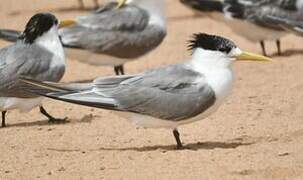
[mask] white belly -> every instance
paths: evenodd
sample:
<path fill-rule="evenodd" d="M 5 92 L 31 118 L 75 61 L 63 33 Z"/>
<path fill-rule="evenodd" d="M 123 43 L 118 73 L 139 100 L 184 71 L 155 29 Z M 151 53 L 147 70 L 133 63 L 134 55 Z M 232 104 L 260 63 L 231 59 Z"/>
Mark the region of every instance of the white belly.
<path fill-rule="evenodd" d="M 0 110 L 3 111 L 17 109 L 23 112 L 29 111 L 38 106 L 40 106 L 43 98 L 42 97 L 34 98 L 24 98 L 6 97 L 0 97 Z"/>
<path fill-rule="evenodd" d="M 221 104 L 221 102 L 218 102 L 207 110 L 199 115 L 189 119 L 185 120 L 178 121 L 174 121 L 164 120 L 145 115 L 127 112 L 116 112 L 116 114 L 126 119 L 135 125 L 139 127 L 150 128 L 163 128 L 174 129 L 181 125 L 187 124 L 190 123 L 197 121 L 199 121 L 207 117 L 216 111 Z"/>
<path fill-rule="evenodd" d="M 128 61 L 131 61 L 131 59 L 123 59 L 107 55 L 103 54 L 98 54 L 90 52 L 90 51 L 78 49 L 69 48 L 65 48 L 65 52 L 66 52 L 68 58 L 70 58 L 74 60 L 77 60 L 84 63 L 92 65 L 105 66 L 112 66 L 121 65 Z"/>
<path fill-rule="evenodd" d="M 273 29 L 260 26 L 244 20 L 236 19 L 229 19 L 218 13 L 211 13 L 207 15 L 217 21 L 219 21 L 223 23 L 229 27 L 237 34 L 253 42 L 258 42 L 262 40 L 276 40 L 287 34 L 285 31 L 278 31 Z"/>
<path fill-rule="evenodd" d="M 238 20 L 232 20 L 227 22 L 233 31 L 238 34 L 249 40 L 254 42 L 258 42 L 264 40 L 268 40 L 272 41 L 273 40 L 277 40 L 286 35 L 286 32 L 284 31 L 277 31 L 272 29 L 259 26 L 249 22 Z"/>

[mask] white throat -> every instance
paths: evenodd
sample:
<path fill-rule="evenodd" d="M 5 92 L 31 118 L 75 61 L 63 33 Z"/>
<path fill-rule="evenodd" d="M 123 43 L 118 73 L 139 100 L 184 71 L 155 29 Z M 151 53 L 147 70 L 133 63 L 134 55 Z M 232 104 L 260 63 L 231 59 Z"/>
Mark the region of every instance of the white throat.
<path fill-rule="evenodd" d="M 198 48 L 194 51 L 192 59 L 189 63 L 190 67 L 197 72 L 202 74 L 204 76 L 201 80 L 203 83 L 206 79 L 206 81 L 211 87 L 215 92 L 217 101 L 216 102 L 217 105 L 221 104 L 230 92 L 232 87 L 233 77 L 233 73 L 231 65 L 233 60 L 228 58 L 226 54 L 220 52 L 201 49 L 202 48 Z"/>
<path fill-rule="evenodd" d="M 45 33 L 41 36 L 36 39 L 35 42 L 37 44 L 45 48 L 55 55 L 56 56 L 61 59 L 65 59 L 64 52 L 63 48 L 58 35 L 58 28 L 55 26 L 49 30 L 49 31 Z"/>
<path fill-rule="evenodd" d="M 227 69 L 231 69 L 232 59 L 228 58 L 224 53 L 217 51 L 206 50 L 201 48 L 198 48 L 194 50 L 192 57 L 191 63 L 196 71 L 200 72 L 205 70 L 212 69 L 220 69 L 224 68 Z"/>

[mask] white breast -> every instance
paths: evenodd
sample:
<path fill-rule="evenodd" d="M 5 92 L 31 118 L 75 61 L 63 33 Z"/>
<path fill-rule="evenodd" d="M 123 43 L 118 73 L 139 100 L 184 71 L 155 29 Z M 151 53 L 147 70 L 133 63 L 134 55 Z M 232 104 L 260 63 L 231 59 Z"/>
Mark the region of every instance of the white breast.
<path fill-rule="evenodd" d="M 34 42 L 45 48 L 49 51 L 54 54 L 53 60 L 51 64 L 51 67 L 64 66 L 65 66 L 65 57 L 64 50 L 59 38 L 58 34 L 58 30 L 56 26 L 53 26 L 49 31 L 45 33 Z"/>
<path fill-rule="evenodd" d="M 15 109 L 18 109 L 24 112 L 29 111 L 36 107 L 41 105 L 43 97 L 33 98 L 24 98 L 6 97 L 0 97 L 0 110 L 3 111 Z"/>

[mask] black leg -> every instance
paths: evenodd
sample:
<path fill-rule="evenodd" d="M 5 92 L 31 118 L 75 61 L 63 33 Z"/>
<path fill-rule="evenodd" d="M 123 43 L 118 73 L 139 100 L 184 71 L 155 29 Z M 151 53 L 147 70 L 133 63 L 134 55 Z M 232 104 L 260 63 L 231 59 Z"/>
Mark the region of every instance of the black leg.
<path fill-rule="evenodd" d="M 114 66 L 114 68 L 116 75 L 124 75 L 124 69 L 123 65 L 117 65 L 119 66 Z"/>
<path fill-rule="evenodd" d="M 95 8 L 96 9 L 100 8 L 99 7 L 99 5 L 98 0 L 94 0 Z"/>
<path fill-rule="evenodd" d="M 84 9 L 84 5 L 83 0 L 78 0 L 78 1 L 80 5 L 80 9 Z"/>
<path fill-rule="evenodd" d="M 266 56 L 265 44 L 264 41 L 260 41 L 260 43 L 262 50 L 263 55 Z"/>
<path fill-rule="evenodd" d="M 119 66 L 120 71 L 120 75 L 124 75 L 124 66 L 122 65 Z"/>
<path fill-rule="evenodd" d="M 2 111 L 2 127 L 5 127 L 6 125 L 5 120 L 5 116 L 7 111 Z"/>
<path fill-rule="evenodd" d="M 43 106 L 40 106 L 40 112 L 44 115 L 49 119 L 49 123 L 65 123 L 67 122 L 67 118 L 62 119 L 56 118 L 55 118 L 48 113 L 44 108 Z"/>
<path fill-rule="evenodd" d="M 175 138 L 177 143 L 177 149 L 182 149 L 183 147 L 183 146 L 180 139 L 180 135 L 177 129 L 174 129 L 173 132 Z"/>
<path fill-rule="evenodd" d="M 281 43 L 279 39 L 277 40 L 276 41 L 277 48 L 278 52 L 278 55 L 281 55 L 282 54 L 281 49 Z"/>

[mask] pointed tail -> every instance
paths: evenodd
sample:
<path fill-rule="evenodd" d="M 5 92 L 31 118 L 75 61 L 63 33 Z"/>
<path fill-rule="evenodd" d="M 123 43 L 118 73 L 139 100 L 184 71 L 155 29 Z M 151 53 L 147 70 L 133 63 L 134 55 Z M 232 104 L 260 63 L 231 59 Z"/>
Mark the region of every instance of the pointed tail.
<path fill-rule="evenodd" d="M 57 100 L 63 101 L 75 104 L 111 110 L 115 110 L 119 111 L 118 107 L 115 100 L 104 96 L 100 93 L 95 92 L 93 83 L 73 83 L 67 84 L 63 83 L 43 82 L 31 79 L 25 78 L 20 78 L 21 82 L 24 83 L 23 88 L 27 92 Z"/>

